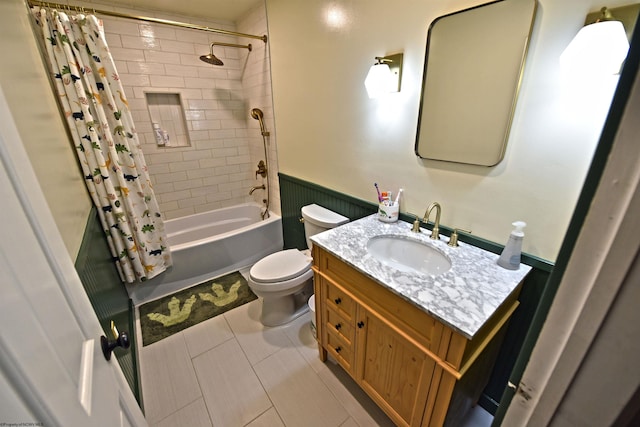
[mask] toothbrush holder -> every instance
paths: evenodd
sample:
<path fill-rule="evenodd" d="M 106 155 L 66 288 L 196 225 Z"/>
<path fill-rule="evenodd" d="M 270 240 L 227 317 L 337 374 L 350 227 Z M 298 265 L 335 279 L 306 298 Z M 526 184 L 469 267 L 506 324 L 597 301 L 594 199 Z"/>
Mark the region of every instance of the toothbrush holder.
<path fill-rule="evenodd" d="M 400 204 L 396 203 L 392 205 L 388 205 L 384 203 L 380 203 L 378 210 L 378 218 L 380 221 L 389 223 L 397 221 L 399 216 L 399 205 Z"/>

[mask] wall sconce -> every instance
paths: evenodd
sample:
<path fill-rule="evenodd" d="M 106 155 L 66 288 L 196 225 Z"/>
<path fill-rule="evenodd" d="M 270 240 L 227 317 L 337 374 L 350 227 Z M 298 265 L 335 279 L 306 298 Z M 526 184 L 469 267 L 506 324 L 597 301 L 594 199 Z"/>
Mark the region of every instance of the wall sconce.
<path fill-rule="evenodd" d="M 606 75 L 619 74 L 629 49 L 629 36 L 632 32 L 640 8 L 640 4 L 609 9 L 604 6 L 599 12 L 588 14 L 585 24 L 560 56 L 560 63 L 562 68 L 579 74 Z"/>
<path fill-rule="evenodd" d="M 391 55 L 384 57 L 375 57 L 377 62 L 371 67 L 364 82 L 369 98 L 376 98 L 381 96 L 386 93 L 399 92 L 401 84 L 403 53 Z"/>

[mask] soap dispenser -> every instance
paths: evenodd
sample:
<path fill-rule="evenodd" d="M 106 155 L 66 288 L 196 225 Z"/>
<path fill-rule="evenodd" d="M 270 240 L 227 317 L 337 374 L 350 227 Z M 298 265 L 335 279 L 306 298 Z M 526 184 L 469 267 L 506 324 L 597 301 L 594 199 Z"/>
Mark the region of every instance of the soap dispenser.
<path fill-rule="evenodd" d="M 522 221 L 516 221 L 511 224 L 515 227 L 511 233 L 508 241 L 497 262 L 498 265 L 504 268 L 512 270 L 517 270 L 520 266 L 522 243 L 524 235 L 523 229 L 526 225 L 526 223 Z"/>

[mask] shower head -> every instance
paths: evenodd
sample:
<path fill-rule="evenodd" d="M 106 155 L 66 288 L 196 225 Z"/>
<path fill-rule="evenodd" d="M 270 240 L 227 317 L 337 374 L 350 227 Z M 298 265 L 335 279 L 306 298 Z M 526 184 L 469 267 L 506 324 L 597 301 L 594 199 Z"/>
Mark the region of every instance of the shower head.
<path fill-rule="evenodd" d="M 213 65 L 220 66 L 224 65 L 223 61 L 222 61 L 214 55 L 212 50 L 210 54 L 200 56 L 200 60 Z"/>
<path fill-rule="evenodd" d="M 263 111 L 257 108 L 253 108 L 251 111 L 251 117 L 254 119 L 258 120 L 262 120 L 263 116 Z"/>
<path fill-rule="evenodd" d="M 252 49 L 252 44 L 244 45 L 224 43 L 219 43 L 215 42 L 210 45 L 210 54 L 200 56 L 200 60 L 207 63 L 218 66 L 224 65 L 223 61 L 216 57 L 213 53 L 213 46 L 221 46 L 241 48 L 245 48 L 251 51 Z"/>
<path fill-rule="evenodd" d="M 263 118 L 264 116 L 262 111 L 258 108 L 253 108 L 250 113 L 252 118 L 258 120 L 260 126 L 261 132 L 263 136 L 269 136 L 269 132 L 267 132 L 264 125 Z"/>

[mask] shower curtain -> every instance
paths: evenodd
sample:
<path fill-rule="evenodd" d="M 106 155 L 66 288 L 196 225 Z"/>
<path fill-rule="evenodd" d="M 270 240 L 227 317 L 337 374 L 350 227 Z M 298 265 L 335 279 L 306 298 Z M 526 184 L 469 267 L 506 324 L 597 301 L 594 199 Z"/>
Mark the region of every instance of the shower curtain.
<path fill-rule="evenodd" d="M 60 11 L 34 7 L 33 12 L 40 28 L 53 82 L 71 134 L 89 193 L 96 207 L 121 279 L 128 283 L 150 279 L 167 269 L 172 263 L 162 219 L 124 91 L 106 41 L 101 21 L 92 15 L 79 14 L 72 16 Z"/>

